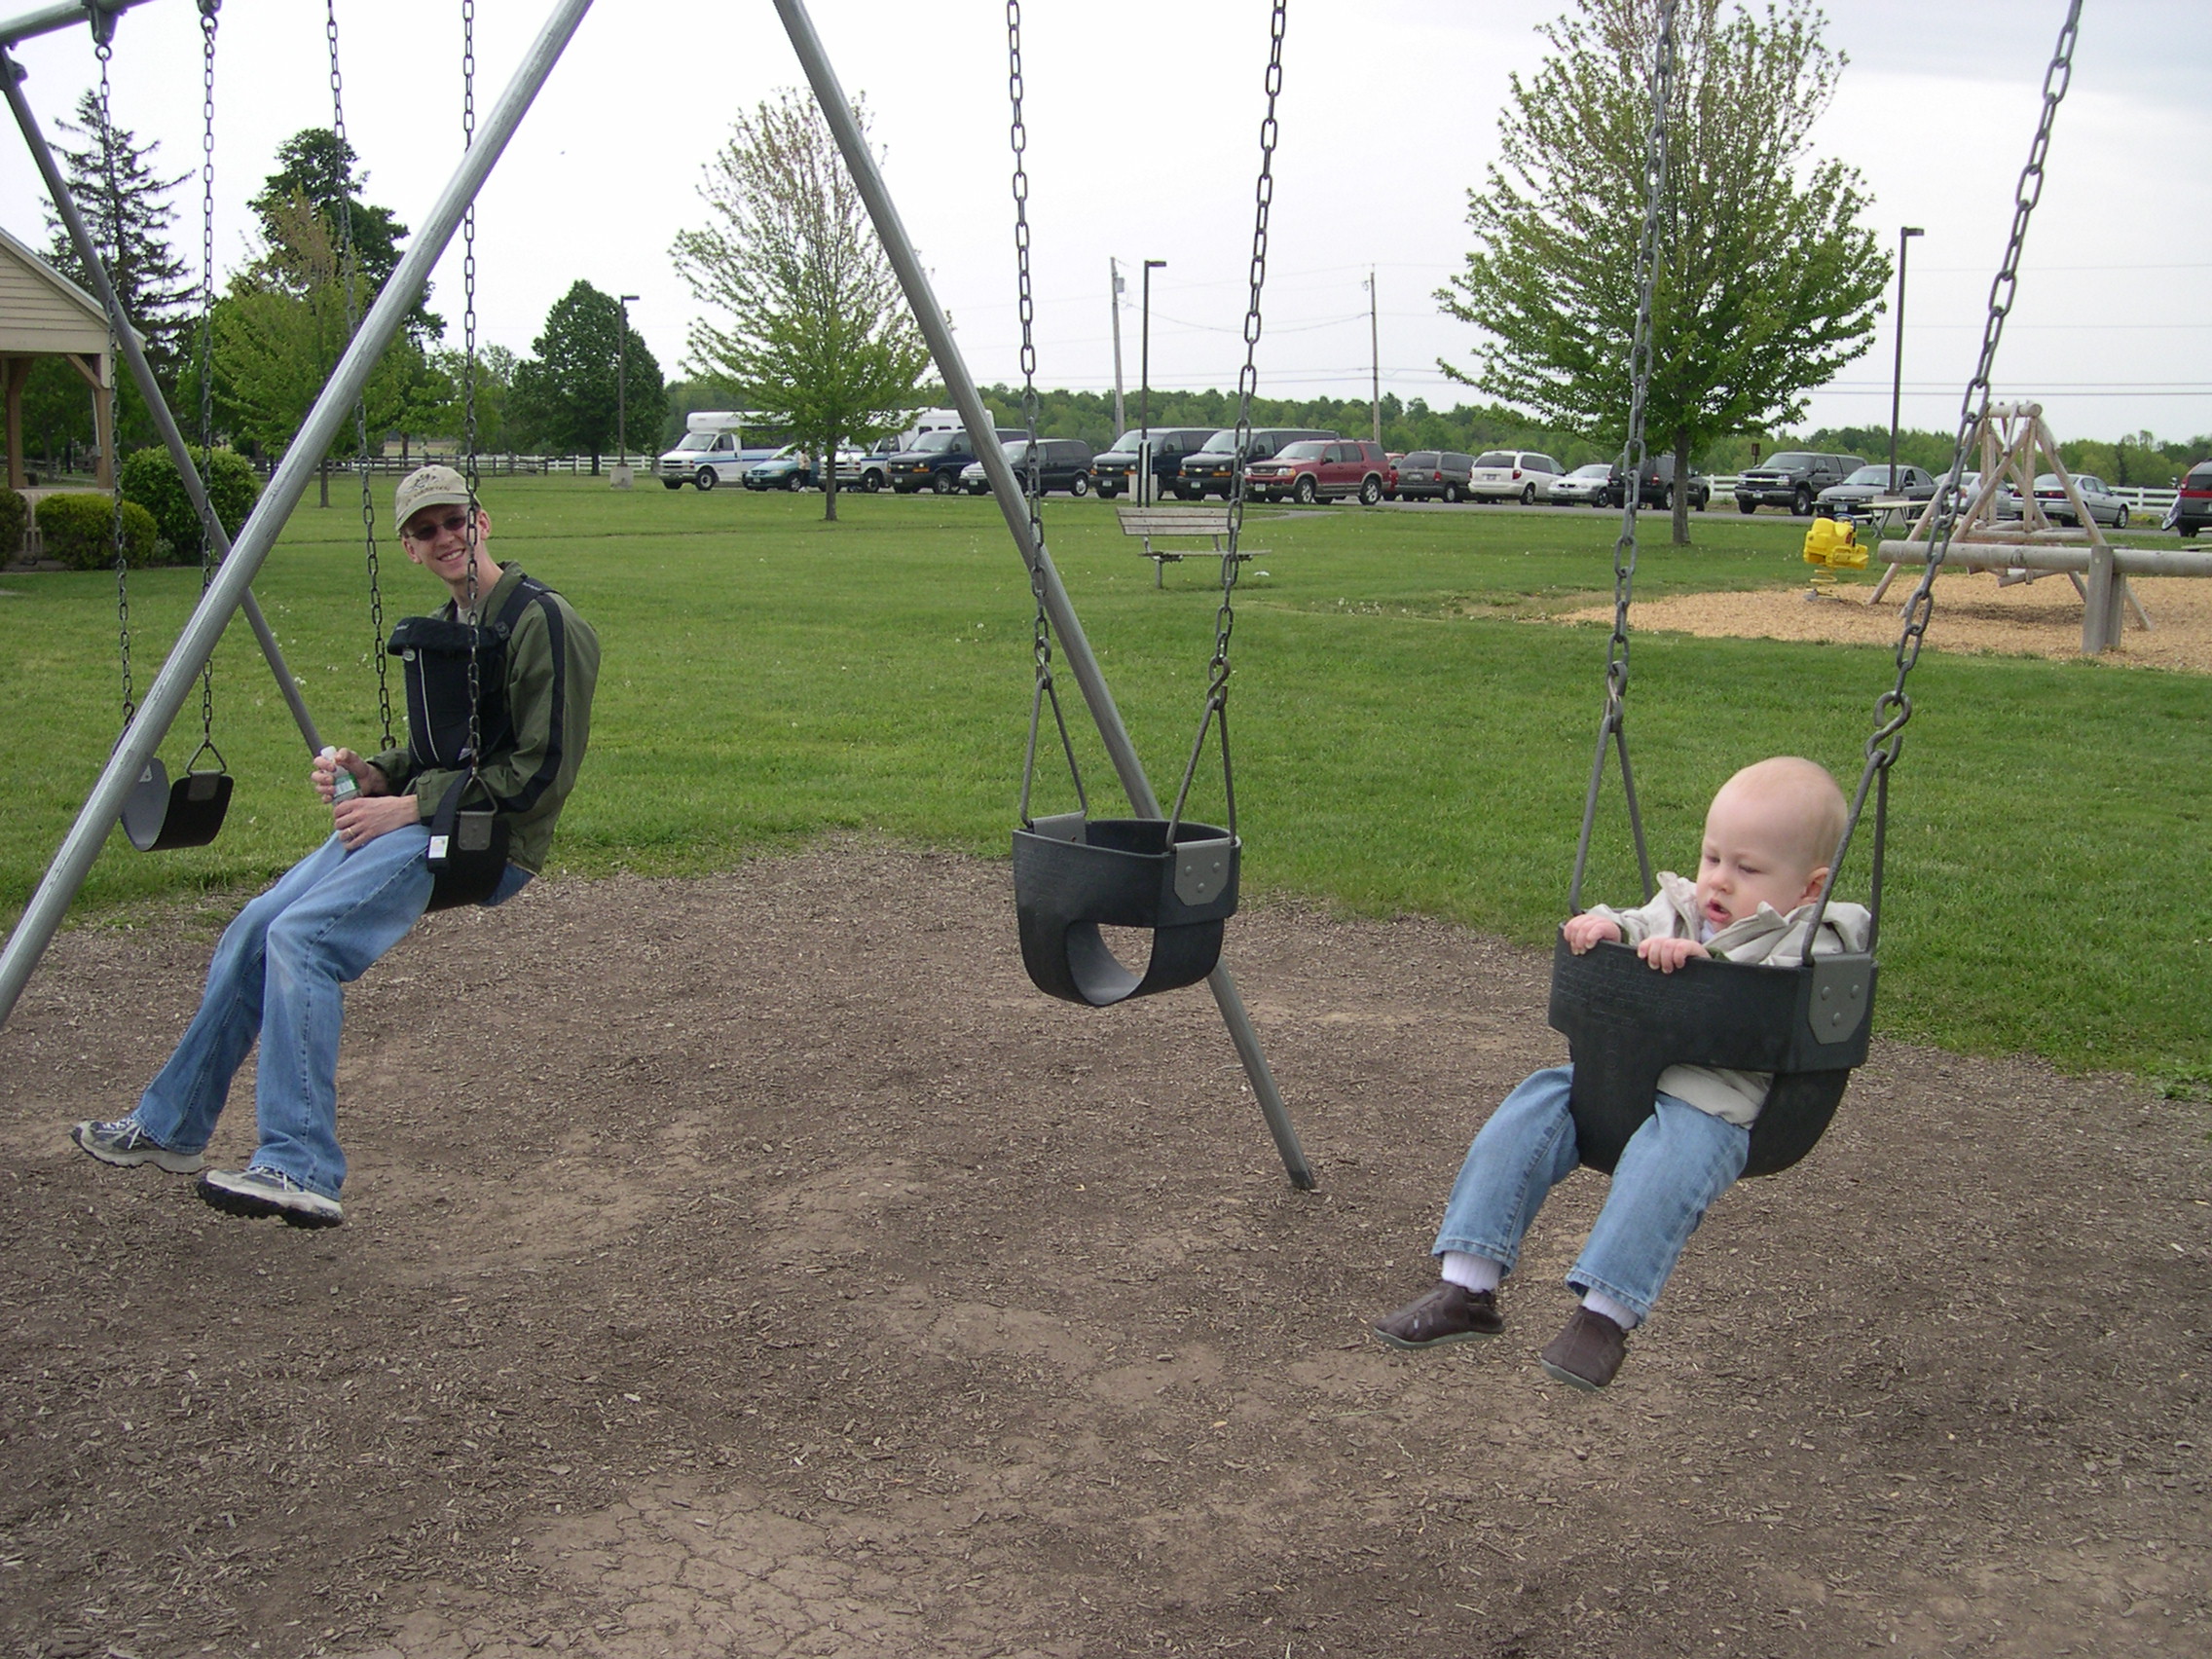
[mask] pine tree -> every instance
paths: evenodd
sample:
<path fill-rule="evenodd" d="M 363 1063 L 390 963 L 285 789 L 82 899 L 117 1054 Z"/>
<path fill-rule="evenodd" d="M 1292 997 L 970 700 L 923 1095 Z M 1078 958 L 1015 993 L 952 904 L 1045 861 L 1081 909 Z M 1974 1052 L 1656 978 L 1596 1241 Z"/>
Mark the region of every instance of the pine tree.
<path fill-rule="evenodd" d="M 59 120 L 58 129 L 83 140 L 82 147 L 55 146 L 78 209 L 97 248 L 126 313 L 145 341 L 146 355 L 162 387 L 172 392 L 180 370 L 190 358 L 200 300 L 199 284 L 170 245 L 167 233 L 176 211 L 166 199 L 189 174 L 162 179 L 153 166 L 159 140 L 140 145 L 130 130 L 104 124 L 98 94 L 89 90 L 79 96 L 75 121 Z M 92 293 L 94 285 L 55 213 L 46 207 L 55 267 Z"/>

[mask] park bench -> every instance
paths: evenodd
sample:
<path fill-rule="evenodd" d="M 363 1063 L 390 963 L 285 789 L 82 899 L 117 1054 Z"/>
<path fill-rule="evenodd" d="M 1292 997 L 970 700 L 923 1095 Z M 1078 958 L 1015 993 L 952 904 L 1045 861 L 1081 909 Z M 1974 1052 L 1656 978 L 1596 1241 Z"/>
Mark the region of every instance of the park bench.
<path fill-rule="evenodd" d="M 1144 539 L 1143 555 L 1156 563 L 1156 588 L 1163 587 L 1164 563 L 1179 562 L 1186 557 L 1206 556 L 1203 548 L 1176 549 L 1160 546 L 1158 542 L 1177 540 L 1209 541 L 1212 557 L 1223 556 L 1228 533 L 1228 512 L 1226 503 L 1219 506 L 1121 506 L 1116 509 L 1123 535 Z M 1236 558 L 1243 562 L 1267 550 L 1238 546 Z"/>

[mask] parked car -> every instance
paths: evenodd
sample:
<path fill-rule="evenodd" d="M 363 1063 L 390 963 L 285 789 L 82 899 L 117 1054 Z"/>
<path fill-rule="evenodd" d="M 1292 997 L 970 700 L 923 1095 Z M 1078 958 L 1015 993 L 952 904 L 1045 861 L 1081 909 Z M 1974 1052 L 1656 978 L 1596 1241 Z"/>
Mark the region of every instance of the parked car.
<path fill-rule="evenodd" d="M 1863 464 L 1839 483 L 1822 491 L 1816 498 L 1815 509 L 1817 516 L 1854 518 L 1866 503 L 1880 498 L 1925 503 L 1934 499 L 1939 481 L 1920 467 L 1900 464 L 1896 468 L 1896 489 L 1892 489 L 1891 467 L 1885 462 Z"/>
<path fill-rule="evenodd" d="M 1467 493 L 1472 499 L 1495 501 L 1516 499 L 1529 504 L 1549 494 L 1552 483 L 1564 470 L 1553 458 L 1536 452 L 1491 451 L 1477 457 L 1470 471 Z"/>
<path fill-rule="evenodd" d="M 970 446 L 965 426 L 924 433 L 911 448 L 887 457 L 884 465 L 887 480 L 895 493 L 911 494 L 926 488 L 940 495 L 951 495 L 961 489 L 961 472 L 976 457 Z M 1027 430 L 1000 427 L 995 430 L 1000 443 L 1026 442 Z"/>
<path fill-rule="evenodd" d="M 1784 452 L 1740 473 L 1735 492 L 1739 511 L 1750 515 L 1761 505 L 1787 506 L 1796 517 L 1811 516 L 1820 492 L 1838 484 L 1865 463 L 1861 457 L 1811 452 Z"/>
<path fill-rule="evenodd" d="M 742 481 L 746 489 L 753 491 L 780 489 L 795 492 L 810 488 L 814 482 L 814 459 L 794 444 L 778 451 L 771 458 L 746 469 Z"/>
<path fill-rule="evenodd" d="M 2212 525 L 2212 459 L 2194 464 L 2181 479 L 2171 517 L 2172 524 L 2182 537 L 2194 537 L 2200 530 Z"/>
<path fill-rule="evenodd" d="M 1151 430 L 1152 497 L 1157 499 L 1173 493 L 1173 486 L 1185 458 L 1204 444 L 1213 434 L 1213 428 L 1163 427 Z M 1106 451 L 1093 456 L 1093 476 L 1098 495 L 1110 498 L 1124 493 L 1134 494 L 1145 431 L 1137 427 L 1119 435 Z"/>
<path fill-rule="evenodd" d="M 1088 496 L 1092 488 L 1092 450 L 1081 440 L 1046 438 L 1039 440 L 1040 490 L 1047 495 L 1061 489 L 1079 498 Z M 991 488 L 979 459 L 963 469 L 960 482 L 970 494 L 988 494 Z M 1006 446 L 1006 457 L 1019 478 L 1027 464 L 1028 441 L 1025 435 Z"/>
<path fill-rule="evenodd" d="M 1674 457 L 1670 455 L 1647 455 L 1641 477 L 1638 498 L 1640 506 L 1673 510 Z M 1608 466 L 1600 505 L 1618 508 L 1624 504 L 1625 493 L 1617 462 Z M 1692 468 L 1687 481 L 1689 504 L 1693 510 L 1704 511 L 1710 502 L 1711 489 L 1709 479 Z"/>
<path fill-rule="evenodd" d="M 2078 473 L 2073 475 L 2073 483 L 2093 522 L 2116 529 L 2125 528 L 2129 521 L 2129 506 L 2096 476 Z M 2057 474 L 2042 474 L 2035 479 L 2035 498 L 2043 512 L 2052 523 L 2073 526 L 2079 521 Z M 2021 516 L 2016 497 L 2007 517 Z"/>
<path fill-rule="evenodd" d="M 1235 428 L 1221 428 L 1212 433 L 1197 451 L 1185 457 L 1175 483 L 1175 493 L 1184 500 L 1198 500 L 1211 494 L 1228 500 L 1233 487 L 1236 443 Z M 1248 469 L 1253 462 L 1272 458 L 1291 443 L 1341 440 L 1341 434 L 1328 430 L 1282 428 L 1254 428 L 1249 432 L 1244 457 Z"/>
<path fill-rule="evenodd" d="M 1565 505 L 1581 504 L 1604 506 L 1613 467 L 1607 462 L 1593 462 L 1577 467 L 1571 472 L 1554 478 L 1544 498 L 1553 504 Z"/>
<path fill-rule="evenodd" d="M 1375 505 L 1382 499 L 1389 463 L 1382 447 L 1369 441 L 1338 440 L 1304 440 L 1286 445 L 1270 458 L 1248 462 L 1245 477 L 1248 497 L 1266 501 L 1289 498 L 1305 505 L 1319 499 L 1356 498 L 1363 505 Z"/>
<path fill-rule="evenodd" d="M 1407 500 L 1435 498 L 1455 503 L 1464 498 L 1468 480 L 1474 463 L 1472 456 L 1456 452 L 1419 451 L 1408 453 L 1398 464 L 1398 495 Z"/>

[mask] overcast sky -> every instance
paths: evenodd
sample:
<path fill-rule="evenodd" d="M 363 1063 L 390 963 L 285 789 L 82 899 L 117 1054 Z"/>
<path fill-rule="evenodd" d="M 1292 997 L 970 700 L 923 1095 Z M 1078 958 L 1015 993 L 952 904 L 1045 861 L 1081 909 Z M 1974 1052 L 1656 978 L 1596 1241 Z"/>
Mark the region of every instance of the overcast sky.
<path fill-rule="evenodd" d="M 1114 384 L 1108 259 L 1130 273 L 1122 317 L 1124 380 L 1133 400 L 1139 372 L 1139 260 L 1154 258 L 1150 374 L 1158 387 L 1233 387 L 1236 374 L 1267 33 L 1265 0 L 1125 0 L 1112 6 L 1031 0 L 1025 39 L 1032 220 L 1043 384 L 1103 390 Z M 1260 382 L 1265 394 L 1365 396 L 1371 372 L 1367 275 L 1376 274 L 1382 387 L 1446 406 L 1474 395 L 1444 379 L 1436 360 L 1474 361 L 1473 332 L 1439 314 L 1432 294 L 1465 255 L 1464 196 L 1493 159 L 1508 75 L 1537 68 L 1550 3 L 1369 0 L 1327 6 L 1292 0 Z M 2041 396 L 2060 437 L 2212 433 L 2212 201 L 2200 182 L 2212 143 L 2203 0 L 2090 0 L 1996 379 L 2001 394 Z M 549 307 L 577 278 L 639 297 L 632 317 L 672 379 L 683 371 L 694 301 L 667 255 L 675 232 L 704 220 L 695 185 L 736 113 L 803 78 L 768 0 L 599 0 L 489 185 L 479 218 L 480 337 L 527 354 Z M 1916 223 L 1906 308 L 1904 424 L 1948 428 L 1955 421 L 2063 6 L 2056 0 L 1834 0 L 1826 38 L 1851 58 L 1814 145 L 1862 169 L 1883 236 Z M 847 90 L 865 96 L 892 190 L 979 382 L 1017 380 L 1002 7 L 993 0 L 816 0 L 816 22 Z M 457 158 L 461 123 L 459 0 L 339 0 L 349 133 L 370 173 L 369 198 L 418 224 Z M 217 249 L 226 270 L 244 258 L 253 195 L 283 136 L 332 119 L 320 8 L 306 0 L 224 0 L 218 75 Z M 199 35 L 192 0 L 155 0 L 121 19 L 113 75 L 116 117 L 183 172 L 200 154 Z M 97 74 L 84 30 L 23 44 L 29 97 L 49 130 Z M 1894 338 L 1886 316 L 1874 348 L 1812 399 L 1809 424 L 1886 423 Z M 549 0 L 478 0 L 479 108 L 490 107 Z M 20 145 L 0 146 L 0 224 L 43 245 L 40 183 Z M 459 255 L 440 266 L 433 304 L 460 334 Z M 198 186 L 179 191 L 179 244 L 197 256 Z"/>

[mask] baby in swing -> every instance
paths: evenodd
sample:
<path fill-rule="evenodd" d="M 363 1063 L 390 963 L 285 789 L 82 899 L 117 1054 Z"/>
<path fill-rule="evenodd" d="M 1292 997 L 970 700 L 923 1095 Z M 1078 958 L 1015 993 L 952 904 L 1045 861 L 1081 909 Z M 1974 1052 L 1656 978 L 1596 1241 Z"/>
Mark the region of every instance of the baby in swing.
<path fill-rule="evenodd" d="M 1842 792 L 1825 767 L 1786 756 L 1762 760 L 1734 774 L 1710 803 L 1696 882 L 1663 870 L 1656 898 L 1630 911 L 1600 905 L 1566 922 L 1563 936 L 1578 955 L 1602 940 L 1630 943 L 1654 971 L 1672 973 L 1693 956 L 1790 968 L 1803 962 L 1807 928 L 1849 814 Z M 1661 1073 L 1654 1110 L 1618 1158 L 1605 1202 L 1566 1282 L 1582 1301 L 1539 1357 L 1548 1376 L 1582 1390 L 1604 1388 L 1624 1361 L 1627 1333 L 1645 1319 L 1706 1208 L 1742 1173 L 1770 1074 L 1676 1065 Z M 1382 1341 L 1415 1351 L 1501 1333 L 1497 1293 L 1548 1191 L 1578 1167 L 1576 1129 L 1569 1112 L 1570 1066 L 1536 1071 L 1514 1089 L 1478 1132 L 1453 1190 L 1432 1253 L 1440 1259 L 1441 1281 L 1426 1294 L 1375 1325 Z M 1812 950 L 1820 955 L 1865 949 L 1871 917 L 1862 905 L 1830 902 Z"/>

